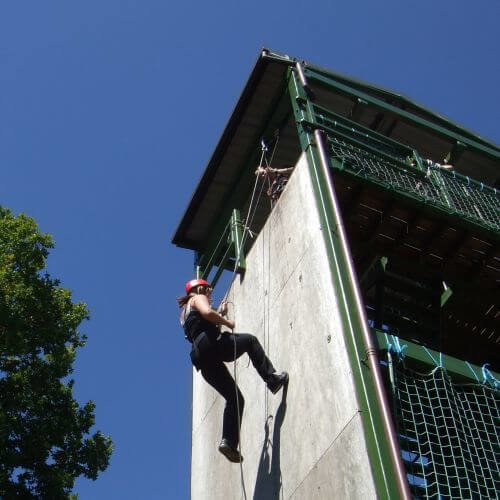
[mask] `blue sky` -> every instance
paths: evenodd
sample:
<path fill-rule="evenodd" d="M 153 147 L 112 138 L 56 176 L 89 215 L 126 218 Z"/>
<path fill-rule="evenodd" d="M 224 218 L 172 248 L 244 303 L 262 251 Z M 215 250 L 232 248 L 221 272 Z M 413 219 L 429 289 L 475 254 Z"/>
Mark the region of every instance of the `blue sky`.
<path fill-rule="evenodd" d="M 91 320 L 83 326 L 89 342 L 80 352 L 75 367 L 75 394 L 80 402 L 95 400 L 97 429 L 112 436 L 116 447 L 109 469 L 95 482 L 78 479 L 75 490 L 82 499 L 176 499 L 189 497 L 191 376 L 187 345 L 180 330 L 175 300 L 192 272 L 193 254 L 170 245 L 171 237 L 249 75 L 260 49 L 264 46 L 306 60 L 326 68 L 397 91 L 499 144 L 500 68 L 498 63 L 500 4 L 497 0 L 455 1 L 313 2 L 169 2 L 156 0 L 42 1 L 4 0 L 0 5 L 0 204 L 35 217 L 42 231 L 52 233 L 57 244 L 49 260 L 49 271 L 91 309 Z"/>

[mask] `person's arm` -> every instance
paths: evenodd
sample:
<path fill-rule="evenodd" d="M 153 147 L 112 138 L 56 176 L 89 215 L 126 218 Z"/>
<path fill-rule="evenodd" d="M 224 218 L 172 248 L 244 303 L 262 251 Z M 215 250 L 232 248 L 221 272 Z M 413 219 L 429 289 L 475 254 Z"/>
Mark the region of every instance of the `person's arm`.
<path fill-rule="evenodd" d="M 274 173 L 283 174 L 290 174 L 293 172 L 294 168 L 295 167 L 286 166 L 282 166 L 284 167 L 278 167 L 274 168 L 270 167 L 269 170 Z"/>
<path fill-rule="evenodd" d="M 193 299 L 193 303 L 198 311 L 204 319 L 216 325 L 223 325 L 233 330 L 235 325 L 234 321 L 227 320 L 220 314 L 211 308 L 208 298 L 204 295 L 198 295 Z"/>

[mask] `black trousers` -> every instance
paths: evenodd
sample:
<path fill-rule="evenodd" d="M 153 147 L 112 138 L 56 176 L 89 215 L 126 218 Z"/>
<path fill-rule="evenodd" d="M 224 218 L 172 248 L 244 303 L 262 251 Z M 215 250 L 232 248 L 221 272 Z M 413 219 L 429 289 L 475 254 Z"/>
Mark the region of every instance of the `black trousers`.
<path fill-rule="evenodd" d="M 224 362 L 234 361 L 244 353 L 248 354 L 253 365 L 263 380 L 267 382 L 268 378 L 275 370 L 271 362 L 267 357 L 260 343 L 256 337 L 250 334 L 222 334 L 218 341 L 211 342 L 209 349 L 204 349 L 200 354 L 199 368 L 204 379 L 225 398 L 226 402 L 223 418 L 223 426 L 222 437 L 228 440 L 231 445 L 236 448 L 239 440 L 238 423 L 238 404 L 240 415 L 240 426 L 244 407 L 244 399 L 238 387 L 235 386 L 235 382 Z"/>

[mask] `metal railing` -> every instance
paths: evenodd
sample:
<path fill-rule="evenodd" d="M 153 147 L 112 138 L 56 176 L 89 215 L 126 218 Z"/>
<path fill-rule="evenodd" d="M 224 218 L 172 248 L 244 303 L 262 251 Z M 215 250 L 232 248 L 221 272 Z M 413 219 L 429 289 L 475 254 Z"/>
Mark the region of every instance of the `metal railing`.
<path fill-rule="evenodd" d="M 312 105 L 311 108 L 315 124 L 321 126 L 327 134 L 327 148 L 333 167 L 353 176 L 360 177 L 387 190 L 393 191 L 443 211 L 450 215 L 457 215 L 487 230 L 496 232 L 500 231 L 500 191 L 442 166 L 429 160 L 425 160 L 413 149 L 355 123 L 320 106 Z"/>

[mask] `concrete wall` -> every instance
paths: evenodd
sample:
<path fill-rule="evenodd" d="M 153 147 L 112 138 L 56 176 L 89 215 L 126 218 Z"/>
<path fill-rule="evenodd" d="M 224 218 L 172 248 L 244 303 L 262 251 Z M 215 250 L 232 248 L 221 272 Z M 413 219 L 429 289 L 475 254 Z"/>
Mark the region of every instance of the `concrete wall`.
<path fill-rule="evenodd" d="M 287 391 L 271 395 L 245 355 L 237 361 L 238 382 L 245 398 L 245 411 L 242 428 L 243 469 L 248 499 L 373 499 L 376 495 L 345 346 L 336 317 L 333 313 L 336 298 L 329 276 L 328 264 L 306 160 L 302 156 L 285 190 L 247 257 L 247 269 L 244 279 L 236 278 L 228 297 L 234 304 L 228 316 L 236 321 L 236 332 L 250 332 L 257 336 L 277 369 L 289 371 L 290 381 Z M 202 378 L 198 372 L 193 371 L 193 405 L 191 495 L 193 500 L 208 499 L 243 499 L 239 465 L 228 462 L 217 450 L 221 435 L 224 401 Z"/>

